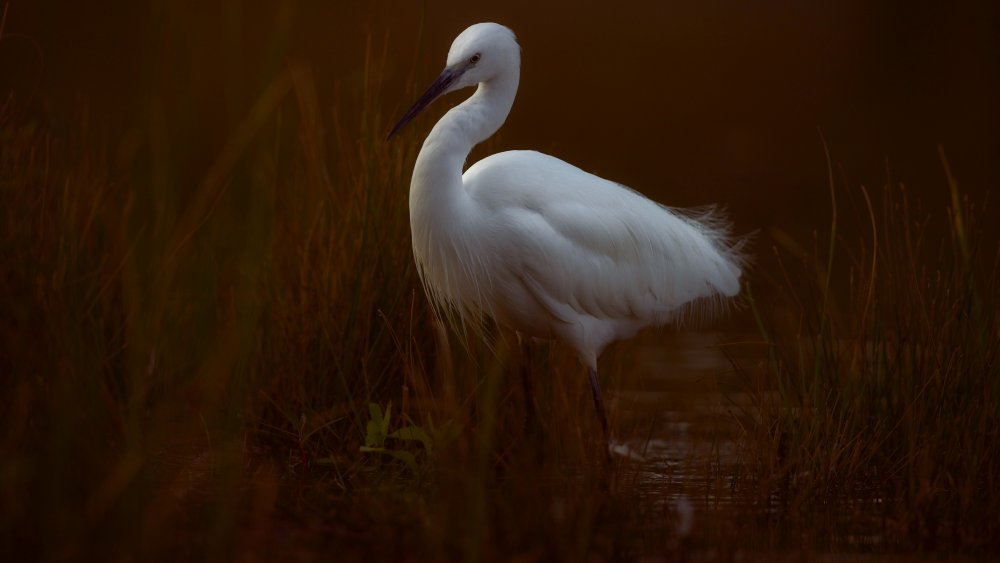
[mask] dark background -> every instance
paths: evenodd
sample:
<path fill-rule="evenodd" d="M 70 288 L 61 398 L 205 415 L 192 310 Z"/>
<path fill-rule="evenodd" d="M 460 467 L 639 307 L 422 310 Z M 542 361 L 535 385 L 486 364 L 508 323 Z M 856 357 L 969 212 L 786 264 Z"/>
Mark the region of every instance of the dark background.
<path fill-rule="evenodd" d="M 379 101 L 386 129 L 442 67 L 452 38 L 470 23 L 493 20 L 514 29 L 523 48 L 521 89 L 510 118 L 491 149 L 532 148 L 548 152 L 595 173 L 633 187 L 673 206 L 726 202 L 742 230 L 778 228 L 799 233 L 826 226 L 829 216 L 823 137 L 846 189 L 879 188 L 889 175 L 933 208 L 946 204 L 948 195 L 936 145 L 943 145 L 962 190 L 979 201 L 998 184 L 1000 168 L 995 165 L 1000 95 L 1000 3 L 985 1 L 950 3 L 841 1 L 803 2 L 768 0 L 750 3 L 714 0 L 632 3 L 533 2 L 513 0 L 488 8 L 470 2 L 205 2 L 189 0 L 165 2 L 35 0 L 9 3 L 0 51 L 0 86 L 37 118 L 68 131 L 85 115 L 90 128 L 104 135 L 113 152 L 149 144 L 149 123 L 161 122 L 182 177 L 198 179 L 260 92 L 290 61 L 304 62 L 314 71 L 327 116 L 339 111 L 348 122 L 360 94 L 367 47 L 374 58 L 385 55 Z M 428 112 L 436 117 L 460 97 L 455 95 Z"/>

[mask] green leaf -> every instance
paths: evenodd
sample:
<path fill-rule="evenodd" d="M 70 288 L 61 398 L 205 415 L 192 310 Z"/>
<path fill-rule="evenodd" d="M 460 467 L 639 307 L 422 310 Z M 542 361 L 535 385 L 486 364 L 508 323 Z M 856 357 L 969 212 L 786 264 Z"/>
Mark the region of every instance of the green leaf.
<path fill-rule="evenodd" d="M 383 417 L 381 409 L 379 405 L 375 403 L 370 403 L 369 406 L 370 416 L 371 420 L 376 422 L 377 424 L 381 425 Z"/>
<path fill-rule="evenodd" d="M 371 447 L 380 447 L 384 445 L 385 435 L 380 426 L 374 419 L 367 422 L 366 430 L 365 445 Z"/>
<path fill-rule="evenodd" d="M 384 417 L 381 409 L 377 403 L 369 403 L 369 410 L 371 418 L 366 427 L 365 445 L 371 447 L 383 447 L 388 431 L 388 417 L 391 407 L 391 403 L 388 405 L 386 414 Z"/>

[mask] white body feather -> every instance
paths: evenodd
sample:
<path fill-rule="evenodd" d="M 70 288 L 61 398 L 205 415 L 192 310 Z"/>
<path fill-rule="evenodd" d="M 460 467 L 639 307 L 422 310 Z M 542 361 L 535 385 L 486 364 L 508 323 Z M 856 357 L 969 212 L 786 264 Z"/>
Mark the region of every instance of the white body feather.
<path fill-rule="evenodd" d="M 466 71 L 450 90 L 479 83 L 475 95 L 448 112 L 428 135 L 416 163 L 411 184 L 410 211 L 413 251 L 423 284 L 435 308 L 455 311 L 464 319 L 477 323 L 483 314 L 526 335 L 563 341 L 575 349 L 586 366 L 596 369 L 596 358 L 611 341 L 630 337 L 643 327 L 671 322 L 690 303 L 733 296 L 739 293 L 742 257 L 729 243 L 726 224 L 707 212 L 700 218 L 668 209 L 627 188 L 588 173 L 551 156 L 532 151 L 506 151 L 481 160 L 461 174 L 470 148 L 496 132 L 508 114 L 518 86 L 520 53 L 512 32 L 495 24 L 477 24 L 458 36 L 449 54 L 449 69 L 462 64 L 473 53 L 481 56 L 483 65 Z"/>

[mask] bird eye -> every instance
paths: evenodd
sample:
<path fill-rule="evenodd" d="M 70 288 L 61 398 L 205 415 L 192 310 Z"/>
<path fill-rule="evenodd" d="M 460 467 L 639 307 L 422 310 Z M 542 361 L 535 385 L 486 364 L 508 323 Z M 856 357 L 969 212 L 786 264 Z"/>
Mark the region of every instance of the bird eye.
<path fill-rule="evenodd" d="M 469 60 L 470 64 L 474 64 L 478 63 L 481 58 L 481 56 L 479 53 L 475 53 Z"/>

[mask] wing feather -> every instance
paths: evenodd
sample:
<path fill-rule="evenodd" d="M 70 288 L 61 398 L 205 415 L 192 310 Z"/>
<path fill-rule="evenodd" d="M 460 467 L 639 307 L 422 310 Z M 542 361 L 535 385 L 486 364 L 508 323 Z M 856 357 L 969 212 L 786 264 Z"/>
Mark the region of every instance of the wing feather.
<path fill-rule="evenodd" d="M 609 319 L 628 319 L 667 323 L 682 308 L 695 301 L 738 294 L 742 257 L 739 247 L 731 243 L 726 222 L 710 208 L 691 215 L 658 204 L 629 189 L 600 178 L 550 156 L 530 151 L 512 151 L 491 156 L 473 166 L 464 174 L 464 184 L 483 215 L 474 218 L 488 235 L 478 242 L 491 263 L 481 265 L 484 269 L 519 281 L 553 317 L 569 322 L 573 315 Z"/>

